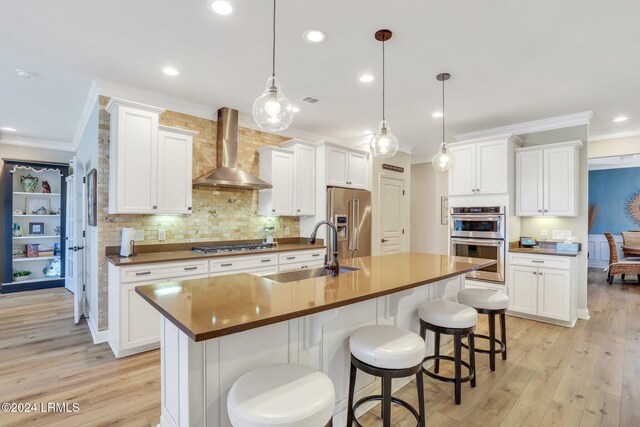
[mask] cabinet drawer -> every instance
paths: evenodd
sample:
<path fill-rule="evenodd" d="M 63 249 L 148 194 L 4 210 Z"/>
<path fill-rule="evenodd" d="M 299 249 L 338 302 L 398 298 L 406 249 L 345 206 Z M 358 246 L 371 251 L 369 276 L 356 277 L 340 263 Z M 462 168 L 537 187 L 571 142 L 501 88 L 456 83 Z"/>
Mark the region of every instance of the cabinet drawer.
<path fill-rule="evenodd" d="M 556 269 L 569 270 L 570 268 L 570 259 L 557 256 L 539 256 L 517 255 L 511 255 L 510 260 L 510 265 L 516 265 L 534 267 L 540 267 Z"/>
<path fill-rule="evenodd" d="M 128 283 L 142 281 L 150 281 L 162 279 L 180 278 L 204 274 L 208 271 L 207 260 L 196 260 L 198 261 L 167 263 L 162 263 L 146 264 L 137 266 L 125 267 L 121 268 L 121 283 Z"/>
<path fill-rule="evenodd" d="M 306 269 L 322 268 L 324 266 L 324 262 L 312 261 L 306 261 L 302 262 L 283 264 L 279 265 L 279 272 L 291 271 L 295 270 Z"/>
<path fill-rule="evenodd" d="M 265 254 L 263 255 L 239 256 L 235 256 L 216 258 L 209 261 L 209 273 L 211 274 L 229 271 L 236 271 L 240 270 L 244 271 L 250 269 L 260 267 L 277 266 L 277 254 Z"/>
<path fill-rule="evenodd" d="M 303 262 L 311 262 L 320 261 L 322 264 L 324 261 L 325 249 L 316 250 L 296 251 L 280 253 L 279 256 L 279 265 Z"/>

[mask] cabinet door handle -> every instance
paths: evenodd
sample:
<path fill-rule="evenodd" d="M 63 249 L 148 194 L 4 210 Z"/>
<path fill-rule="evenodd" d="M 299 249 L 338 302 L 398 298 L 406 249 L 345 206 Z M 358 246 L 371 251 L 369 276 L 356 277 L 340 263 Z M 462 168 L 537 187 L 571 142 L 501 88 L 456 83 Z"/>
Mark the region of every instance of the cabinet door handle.
<path fill-rule="evenodd" d="M 316 254 L 312 254 L 312 257 L 318 257 L 322 254 L 317 253 Z"/>
<path fill-rule="evenodd" d="M 474 191 L 479 192 L 480 192 L 480 189 L 477 189 Z"/>
<path fill-rule="evenodd" d="M 544 212 L 540 209 L 537 211 L 540 213 Z"/>
<path fill-rule="evenodd" d="M 137 277 L 138 276 L 149 275 L 152 273 L 149 271 L 145 271 L 147 272 L 137 272 L 135 273 Z"/>
<path fill-rule="evenodd" d="M 543 273 L 542 272 L 538 272 L 539 275 L 543 275 Z"/>
<path fill-rule="evenodd" d="M 154 205 L 153 208 L 155 211 L 157 209 L 157 205 Z"/>
<path fill-rule="evenodd" d="M 187 271 L 197 270 L 199 268 L 196 266 L 192 266 L 194 267 L 184 267 L 184 270 Z"/>
<path fill-rule="evenodd" d="M 275 212 L 275 209 L 272 209 L 272 212 Z"/>
<path fill-rule="evenodd" d="M 297 208 L 297 212 L 300 212 L 302 210 L 298 209 Z"/>
<path fill-rule="evenodd" d="M 546 261 L 540 260 L 532 260 L 533 263 L 543 263 Z"/>
<path fill-rule="evenodd" d="M 533 275 L 537 275 L 538 274 L 535 270 L 533 273 Z"/>
<path fill-rule="evenodd" d="M 544 212 L 548 212 L 548 209 L 544 209 Z"/>
<path fill-rule="evenodd" d="M 189 207 L 186 209 L 191 210 L 192 210 L 192 207 Z"/>
<path fill-rule="evenodd" d="M 270 262 L 271 262 L 271 259 L 264 259 L 260 261 L 263 263 Z"/>
<path fill-rule="evenodd" d="M 222 266 L 220 267 L 226 267 L 234 265 L 231 263 L 224 263 L 220 265 Z"/>
<path fill-rule="evenodd" d="M 288 260 L 292 260 L 296 258 L 295 256 L 290 256 L 285 258 Z"/>

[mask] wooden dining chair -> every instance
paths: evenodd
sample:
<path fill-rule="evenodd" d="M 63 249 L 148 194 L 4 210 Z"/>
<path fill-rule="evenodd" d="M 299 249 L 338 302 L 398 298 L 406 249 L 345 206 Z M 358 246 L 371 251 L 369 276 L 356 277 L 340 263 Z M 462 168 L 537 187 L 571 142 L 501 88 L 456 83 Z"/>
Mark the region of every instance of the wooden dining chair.
<path fill-rule="evenodd" d="M 608 269 L 608 273 L 607 282 L 611 285 L 613 282 L 615 275 L 620 274 L 622 275 L 622 280 L 624 280 L 625 274 L 637 274 L 638 282 L 640 285 L 640 258 L 624 258 L 619 261 L 615 239 L 611 233 L 604 233 L 608 243 L 610 252 L 610 259 Z"/>

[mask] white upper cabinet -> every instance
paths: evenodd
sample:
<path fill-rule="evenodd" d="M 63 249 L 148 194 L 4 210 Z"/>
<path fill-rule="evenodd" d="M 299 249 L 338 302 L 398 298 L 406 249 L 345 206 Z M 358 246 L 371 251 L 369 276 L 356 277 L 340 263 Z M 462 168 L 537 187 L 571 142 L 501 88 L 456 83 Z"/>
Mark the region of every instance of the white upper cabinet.
<path fill-rule="evenodd" d="M 193 137 L 197 132 L 165 126 L 160 126 L 158 138 L 158 205 L 157 214 L 190 214 L 192 210 L 192 155 Z"/>
<path fill-rule="evenodd" d="M 358 189 L 366 189 L 368 184 L 368 154 L 364 152 L 358 151 L 327 145 L 326 153 L 327 173 L 327 185 L 344 187 Z"/>
<path fill-rule="evenodd" d="M 260 158 L 259 161 L 259 178 L 272 184 L 272 188 L 259 190 L 259 207 L 258 211 L 260 215 L 271 216 L 294 216 L 294 150 L 275 147 L 267 147 L 262 149 L 258 150 Z"/>
<path fill-rule="evenodd" d="M 518 149 L 516 153 L 516 216 L 578 216 L 578 190 L 579 178 L 578 151 L 582 146 L 580 140 L 566 143 L 554 144 Z"/>
<path fill-rule="evenodd" d="M 106 106 L 106 110 L 110 115 L 110 149 L 109 214 L 115 214 L 122 213 L 152 214 L 157 212 L 157 176 L 159 115 L 163 109 L 112 98 Z"/>
<path fill-rule="evenodd" d="M 197 132 L 176 128 L 159 126 L 159 115 L 164 109 L 112 98 L 106 106 L 106 110 L 110 115 L 110 141 L 109 214 L 191 214 L 192 191 L 191 187 L 192 175 L 192 141 Z"/>
<path fill-rule="evenodd" d="M 315 144 L 300 140 L 294 139 L 281 144 L 281 147 L 293 150 L 294 176 L 294 204 L 293 215 L 302 216 L 313 216 L 316 212 L 316 148 Z"/>
<path fill-rule="evenodd" d="M 512 136 L 486 141 L 470 141 L 450 144 L 450 148 L 455 160 L 453 167 L 449 174 L 449 195 L 454 196 L 488 194 L 506 194 L 510 191 L 509 177 L 513 170 L 513 151 L 516 146 L 521 146 L 521 141 Z"/>

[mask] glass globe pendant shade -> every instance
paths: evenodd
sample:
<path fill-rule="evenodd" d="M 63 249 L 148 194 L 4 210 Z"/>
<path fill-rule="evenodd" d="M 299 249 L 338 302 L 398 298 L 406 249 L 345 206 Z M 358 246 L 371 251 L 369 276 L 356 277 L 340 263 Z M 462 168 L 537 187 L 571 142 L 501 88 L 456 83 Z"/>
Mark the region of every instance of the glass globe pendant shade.
<path fill-rule="evenodd" d="M 384 158 L 392 157 L 398 152 L 398 140 L 391 132 L 385 120 L 380 122 L 378 130 L 373 135 L 370 144 L 370 150 L 373 156 Z"/>
<path fill-rule="evenodd" d="M 453 167 L 455 160 L 453 155 L 449 149 L 445 142 L 442 142 L 438 151 L 432 158 L 432 165 L 435 170 L 440 172 L 444 172 L 449 170 Z"/>
<path fill-rule="evenodd" d="M 281 131 L 287 129 L 292 122 L 294 113 L 293 106 L 280 89 L 280 85 L 277 79 L 272 76 L 267 81 L 266 89 L 255 101 L 253 105 L 253 117 L 257 125 L 262 129 L 270 131 Z"/>

